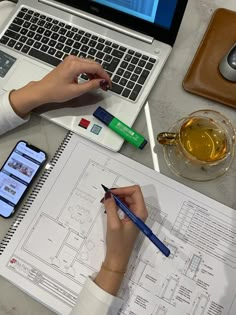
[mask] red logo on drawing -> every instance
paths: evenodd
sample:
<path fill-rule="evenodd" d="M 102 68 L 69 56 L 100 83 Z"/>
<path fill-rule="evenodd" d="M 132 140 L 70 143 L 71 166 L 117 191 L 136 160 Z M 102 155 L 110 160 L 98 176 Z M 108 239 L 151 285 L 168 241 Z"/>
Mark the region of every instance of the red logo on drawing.
<path fill-rule="evenodd" d="M 10 261 L 11 264 L 13 264 L 17 262 L 18 261 L 14 258 L 13 257 Z"/>

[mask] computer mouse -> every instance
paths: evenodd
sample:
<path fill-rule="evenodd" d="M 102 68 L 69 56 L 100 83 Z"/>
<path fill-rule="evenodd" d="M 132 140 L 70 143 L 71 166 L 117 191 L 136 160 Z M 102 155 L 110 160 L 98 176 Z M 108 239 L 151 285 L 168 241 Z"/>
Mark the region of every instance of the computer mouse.
<path fill-rule="evenodd" d="M 236 82 L 236 42 L 234 45 L 222 59 L 219 64 L 219 70 L 223 77 L 228 80 L 234 82 Z"/>

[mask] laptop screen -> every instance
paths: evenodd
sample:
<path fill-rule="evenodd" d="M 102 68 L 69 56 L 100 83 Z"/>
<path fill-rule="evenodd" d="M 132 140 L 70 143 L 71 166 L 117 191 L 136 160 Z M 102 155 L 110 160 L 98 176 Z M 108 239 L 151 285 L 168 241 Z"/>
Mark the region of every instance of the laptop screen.
<path fill-rule="evenodd" d="M 120 25 L 127 27 L 132 30 L 142 33 L 157 40 L 173 46 L 183 17 L 188 0 L 57 0 L 57 1 L 73 7 L 114 23 Z"/>
<path fill-rule="evenodd" d="M 172 23 L 173 18 L 174 14 L 176 8 L 177 0 L 151 0 L 147 1 L 139 0 L 135 0 L 131 1 L 127 0 L 126 1 L 122 0 L 92 0 L 92 2 L 96 2 L 114 9 L 144 20 L 161 26 L 169 29 Z"/>

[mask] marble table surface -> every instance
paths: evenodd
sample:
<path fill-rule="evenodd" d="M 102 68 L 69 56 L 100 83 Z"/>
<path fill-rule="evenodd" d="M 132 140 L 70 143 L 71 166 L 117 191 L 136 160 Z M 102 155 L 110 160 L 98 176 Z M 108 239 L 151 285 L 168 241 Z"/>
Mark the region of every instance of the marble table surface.
<path fill-rule="evenodd" d="M 168 168 L 164 160 L 162 147 L 156 141 L 156 136 L 159 132 L 164 131 L 171 126 L 178 119 L 185 116 L 194 111 L 201 109 L 213 109 L 221 112 L 231 119 L 232 123 L 236 126 L 236 110 L 218 103 L 190 94 L 183 90 L 182 86 L 182 82 L 209 22 L 212 15 L 215 10 L 220 7 L 224 7 L 236 11 L 236 0 L 189 0 L 176 42 L 172 52 L 159 78 L 154 86 L 146 104 L 134 124 L 134 128 L 150 140 L 144 151 L 139 151 L 128 144 L 124 144 L 120 152 L 125 155 L 176 180 L 236 210 L 236 197 L 235 193 L 236 183 L 235 179 L 236 173 L 236 157 L 230 168 L 226 174 L 214 180 L 206 182 L 196 182 L 175 176 Z M 25 125 L 18 128 L 1 137 L 0 142 L 1 151 L 0 158 L 2 164 L 18 139 L 24 139 L 42 148 L 52 156 L 58 146 L 66 134 L 66 130 L 37 116 L 32 116 L 30 121 Z M 54 313 L 21 291 L 4 279 L 0 277 L 0 315 L 52 315 Z M 8 220 L 0 219 L 0 238 L 1 240 L 12 222 L 12 219 Z M 14 4 L 4 1 L 0 4 L 7 3 L 0 7 L 0 20 L 2 23 L 2 16 L 3 8 L 14 6 Z"/>

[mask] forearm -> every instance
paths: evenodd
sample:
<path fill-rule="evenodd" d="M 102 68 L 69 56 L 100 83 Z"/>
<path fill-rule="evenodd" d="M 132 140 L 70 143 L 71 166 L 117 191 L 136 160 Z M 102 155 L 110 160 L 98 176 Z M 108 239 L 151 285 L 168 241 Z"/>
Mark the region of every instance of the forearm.
<path fill-rule="evenodd" d="M 39 82 L 30 82 L 30 83 L 23 87 L 17 90 L 13 90 L 10 94 L 10 98 L 9 100 L 12 107 L 16 114 L 22 118 L 26 117 L 32 110 L 46 102 L 45 96 L 43 91 L 40 91 L 40 87 L 38 83 Z"/>
<path fill-rule="evenodd" d="M 124 273 L 123 272 L 119 272 L 107 269 L 101 268 L 94 281 L 99 287 L 110 294 L 114 296 L 116 296 L 118 292 L 122 282 L 124 275 Z"/>
<path fill-rule="evenodd" d="M 5 133 L 10 130 L 26 122 L 27 122 L 29 117 L 27 117 L 24 119 L 23 119 L 16 114 L 12 108 L 9 102 L 9 92 L 6 92 L 1 95 L 0 96 L 0 135 Z"/>

